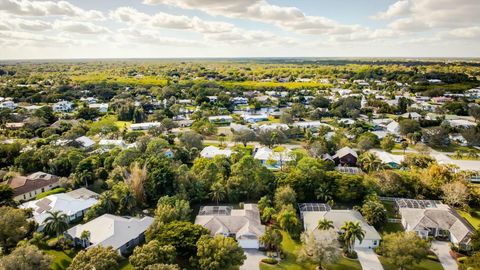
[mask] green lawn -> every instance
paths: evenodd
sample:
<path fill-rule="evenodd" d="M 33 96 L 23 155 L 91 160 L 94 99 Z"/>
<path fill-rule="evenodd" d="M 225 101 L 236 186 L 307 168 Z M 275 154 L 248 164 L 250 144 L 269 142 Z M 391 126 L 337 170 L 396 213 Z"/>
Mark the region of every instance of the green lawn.
<path fill-rule="evenodd" d="M 68 255 L 64 252 L 63 251 L 51 250 L 44 250 L 44 252 L 50 255 L 54 256 L 54 261 L 51 266 L 51 270 L 63 270 L 67 268 L 70 264 L 73 258 Z"/>
<path fill-rule="evenodd" d="M 121 261 L 118 270 L 132 270 L 134 269 L 132 265 L 130 264 L 128 260 L 124 259 L 126 260 Z"/>
<path fill-rule="evenodd" d="M 426 259 L 422 261 L 421 260 L 420 264 L 416 264 L 412 266 L 404 268 L 406 269 L 404 270 L 443 270 L 443 268 L 439 262 L 437 262 L 432 260 Z M 381 256 L 378 256 L 380 260 L 380 261 L 383 266 L 385 270 L 398 270 L 398 268 L 387 261 L 387 259 Z"/>
<path fill-rule="evenodd" d="M 392 233 L 402 231 L 404 230 L 402 225 L 399 223 L 387 223 L 381 228 L 382 229 L 378 232 L 382 235 L 389 233 Z"/>
<path fill-rule="evenodd" d="M 478 209 L 472 208 L 472 214 L 464 211 L 462 210 L 457 210 L 461 216 L 467 220 L 474 228 L 480 228 L 480 209 Z"/>
<path fill-rule="evenodd" d="M 262 270 L 280 269 L 291 270 L 313 270 L 317 267 L 315 265 L 308 263 L 298 263 L 296 253 L 299 248 L 300 248 L 300 244 L 292 239 L 288 234 L 282 231 L 283 238 L 282 245 L 282 250 L 285 252 L 286 258 L 277 265 L 269 265 L 261 263 L 260 268 Z M 328 270 L 362 270 L 361 266 L 359 262 L 355 260 L 350 260 L 342 257 L 339 262 L 333 265 L 327 267 Z"/>

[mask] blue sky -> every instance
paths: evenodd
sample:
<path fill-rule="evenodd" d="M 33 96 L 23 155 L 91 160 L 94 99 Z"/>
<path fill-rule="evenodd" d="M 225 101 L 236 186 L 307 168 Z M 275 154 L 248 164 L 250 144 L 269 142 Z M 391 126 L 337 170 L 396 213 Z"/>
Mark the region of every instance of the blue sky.
<path fill-rule="evenodd" d="M 94 0 L 0 0 L 0 59 L 90 58 L 117 58 L 208 57 L 437 57 L 480 57 L 480 1 L 476 0 L 250 0 Z"/>

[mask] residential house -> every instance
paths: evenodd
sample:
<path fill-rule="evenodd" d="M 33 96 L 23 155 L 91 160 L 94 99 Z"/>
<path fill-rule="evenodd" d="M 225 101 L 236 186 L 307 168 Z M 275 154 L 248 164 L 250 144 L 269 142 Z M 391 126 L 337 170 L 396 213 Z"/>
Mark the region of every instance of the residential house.
<path fill-rule="evenodd" d="M 348 147 L 344 147 L 340 149 L 332 156 L 332 158 L 336 165 L 340 165 L 344 166 L 346 165 L 350 166 L 354 166 L 357 164 L 358 154 L 352 149 Z"/>
<path fill-rule="evenodd" d="M 8 101 L 4 101 L 0 103 L 0 108 L 6 108 L 11 110 L 15 110 L 15 109 L 17 106 L 17 104 L 11 100 L 6 100 Z"/>
<path fill-rule="evenodd" d="M 372 249 L 380 245 L 381 237 L 374 227 L 368 224 L 361 214 L 356 210 L 332 210 L 328 204 L 318 203 L 303 203 L 299 205 L 301 217 L 303 221 L 305 231 L 313 234 L 314 236 L 319 234 L 321 230 L 318 227 L 319 221 L 325 219 L 333 222 L 333 229 L 340 234 L 344 232 L 340 228 L 347 222 L 359 222 L 363 231 L 366 233 L 363 241 L 355 240 L 355 248 L 370 248 Z"/>
<path fill-rule="evenodd" d="M 54 104 L 53 104 L 52 108 L 54 112 L 62 112 L 64 113 L 69 112 L 73 110 L 73 103 L 68 101 L 60 101 Z"/>
<path fill-rule="evenodd" d="M 49 212 L 54 212 L 58 211 L 67 215 L 69 223 L 70 222 L 76 221 L 83 217 L 86 211 L 91 207 L 98 202 L 99 194 L 96 193 L 85 188 L 82 188 L 65 193 L 53 194 L 38 200 L 29 201 L 19 206 L 20 208 L 27 209 L 32 209 L 32 217 L 39 226 L 38 231 L 43 231 L 45 219 L 50 216 Z"/>
<path fill-rule="evenodd" d="M 144 233 L 153 222 L 154 218 L 147 216 L 142 218 L 130 217 L 122 217 L 109 214 L 105 214 L 84 224 L 77 225 L 64 232 L 66 238 L 73 240 L 75 246 L 81 246 L 88 249 L 95 246 L 110 247 L 117 251 L 120 255 L 125 256 L 131 253 L 134 248 L 145 241 Z M 82 239 L 82 233 L 87 230 L 90 234 L 89 239 Z"/>
<path fill-rule="evenodd" d="M 93 109 L 97 109 L 100 113 L 106 113 L 108 111 L 109 105 L 108 103 L 96 103 L 92 104 L 89 104 L 89 108 Z"/>
<path fill-rule="evenodd" d="M 264 114 L 245 114 L 241 117 L 248 123 L 255 123 L 263 121 L 268 121 L 268 116 Z"/>
<path fill-rule="evenodd" d="M 95 145 L 95 141 L 86 136 L 82 136 L 77 138 L 76 137 L 75 142 L 77 142 L 80 146 L 81 148 L 86 149 L 90 149 Z"/>
<path fill-rule="evenodd" d="M 293 157 L 291 155 L 291 151 L 290 149 L 286 149 L 279 151 L 275 151 L 267 147 L 263 147 L 256 149 L 254 156 L 255 159 L 260 160 L 263 165 L 269 168 L 274 169 L 279 169 L 283 166 L 288 162 L 293 160 Z"/>
<path fill-rule="evenodd" d="M 474 233 L 475 229 L 451 207 L 438 201 L 406 199 L 396 199 L 396 206 L 401 216 L 401 222 L 406 231 L 412 231 L 417 233 L 420 237 L 425 238 L 429 236 L 447 239 L 455 245 L 468 249 L 470 244 L 471 237 Z"/>
<path fill-rule="evenodd" d="M 223 115 L 221 116 L 212 116 L 208 117 L 208 119 L 211 123 L 224 124 L 230 123 L 234 120 L 233 119 L 231 116 L 227 115 Z"/>
<path fill-rule="evenodd" d="M 445 120 L 451 127 L 460 128 L 465 128 L 472 127 L 476 126 L 476 123 L 473 122 L 468 120 L 460 119 L 453 119 L 451 120 Z"/>
<path fill-rule="evenodd" d="M 417 120 L 417 121 L 421 119 L 422 117 L 419 113 L 415 112 L 408 112 L 401 115 L 404 118 L 412 119 L 413 120 Z"/>
<path fill-rule="evenodd" d="M 212 236 L 219 235 L 235 238 L 240 246 L 245 249 L 258 249 L 261 245 L 259 239 L 265 232 L 265 226 L 261 224 L 259 209 L 257 204 L 244 204 L 244 209 L 234 209 L 230 206 L 202 206 L 195 220 L 195 224 L 200 225 L 209 230 Z"/>
<path fill-rule="evenodd" d="M 131 130 L 148 130 L 154 128 L 158 128 L 162 126 L 163 125 L 159 122 L 145 122 L 143 123 L 139 123 L 131 124 L 130 127 Z"/>
<path fill-rule="evenodd" d="M 35 198 L 39 194 L 55 188 L 59 186 L 59 177 L 51 174 L 41 172 L 37 172 L 26 176 L 15 176 L 1 183 L 9 186 L 13 189 L 14 193 L 13 197 L 15 201 L 26 201 Z"/>
<path fill-rule="evenodd" d="M 395 155 L 381 150 L 373 149 L 372 149 L 368 152 L 375 154 L 382 162 L 382 163 L 387 165 L 391 167 L 392 168 L 400 168 L 401 163 L 403 162 L 404 156 L 402 155 Z"/>
<path fill-rule="evenodd" d="M 228 148 L 226 149 L 221 149 L 215 146 L 206 146 L 200 153 L 200 155 L 205 158 L 212 159 L 217 156 L 218 156 L 222 155 L 226 157 L 230 157 L 232 153 L 232 150 Z"/>
<path fill-rule="evenodd" d="M 398 122 L 394 121 L 392 121 L 386 126 L 387 132 L 391 133 L 390 134 L 398 136 L 400 133 L 400 126 Z"/>

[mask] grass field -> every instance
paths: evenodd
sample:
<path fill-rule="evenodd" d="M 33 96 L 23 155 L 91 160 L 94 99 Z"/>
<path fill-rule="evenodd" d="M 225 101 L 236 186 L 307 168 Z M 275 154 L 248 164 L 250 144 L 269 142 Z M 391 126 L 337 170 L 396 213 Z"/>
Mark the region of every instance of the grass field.
<path fill-rule="evenodd" d="M 51 270 L 63 270 L 67 268 L 70 264 L 73 258 L 68 255 L 64 252 L 63 251 L 51 250 L 44 250 L 44 252 L 54 257 L 54 261 L 51 266 Z"/>
<path fill-rule="evenodd" d="M 457 210 L 461 216 L 467 220 L 474 228 L 480 228 L 480 209 L 476 208 L 472 208 L 472 213 L 469 213 L 465 211 L 461 210 Z"/>
<path fill-rule="evenodd" d="M 285 252 L 286 258 L 277 265 L 269 265 L 261 263 L 260 268 L 262 270 L 272 270 L 276 269 L 293 270 L 313 270 L 317 268 L 314 264 L 306 263 L 298 263 L 296 254 L 299 248 L 300 248 L 300 244 L 292 239 L 288 234 L 282 231 L 283 238 L 282 245 L 282 250 Z M 362 269 L 360 263 L 355 260 L 349 260 L 342 257 L 338 263 L 325 267 L 329 270 L 358 270 Z"/>
<path fill-rule="evenodd" d="M 432 260 L 426 259 L 417 264 L 413 265 L 414 266 L 405 267 L 405 270 L 443 270 L 443 269 L 442 265 L 438 262 Z M 386 258 L 379 256 L 380 261 L 385 270 L 398 270 L 398 267 L 395 266 L 388 262 Z"/>
<path fill-rule="evenodd" d="M 167 80 L 163 79 L 153 76 L 145 76 L 141 78 L 130 77 L 124 76 L 110 75 L 103 73 L 88 73 L 90 74 L 72 76 L 71 78 L 74 82 L 83 83 L 99 83 L 103 82 L 110 83 L 117 83 L 123 85 L 132 85 L 153 86 L 163 86 L 167 84 Z"/>

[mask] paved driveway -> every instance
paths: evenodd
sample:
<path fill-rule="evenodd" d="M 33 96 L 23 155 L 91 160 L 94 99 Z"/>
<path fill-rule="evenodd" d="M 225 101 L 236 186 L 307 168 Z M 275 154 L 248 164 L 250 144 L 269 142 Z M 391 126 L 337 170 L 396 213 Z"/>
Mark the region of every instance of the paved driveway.
<path fill-rule="evenodd" d="M 263 252 L 253 249 L 244 249 L 244 254 L 245 254 L 247 258 L 244 262 L 244 263 L 240 268 L 240 270 L 260 270 L 259 265 L 261 260 L 266 257 Z"/>
<path fill-rule="evenodd" d="M 374 251 L 371 249 L 365 248 L 361 248 L 357 247 L 359 248 L 354 248 L 357 253 L 359 261 L 362 267 L 362 269 L 367 270 L 383 270 L 383 267 Z"/>
<path fill-rule="evenodd" d="M 440 261 L 444 269 L 445 270 L 458 270 L 458 266 L 455 260 L 450 254 L 449 251 L 450 251 L 450 247 L 449 242 L 436 241 L 432 241 L 432 245 L 431 247 L 432 251 L 436 254 Z"/>

